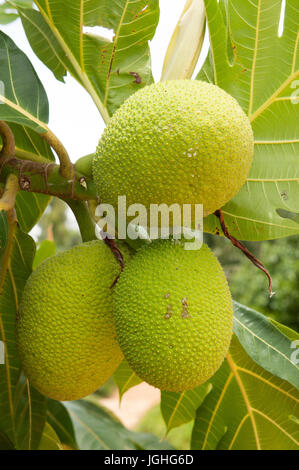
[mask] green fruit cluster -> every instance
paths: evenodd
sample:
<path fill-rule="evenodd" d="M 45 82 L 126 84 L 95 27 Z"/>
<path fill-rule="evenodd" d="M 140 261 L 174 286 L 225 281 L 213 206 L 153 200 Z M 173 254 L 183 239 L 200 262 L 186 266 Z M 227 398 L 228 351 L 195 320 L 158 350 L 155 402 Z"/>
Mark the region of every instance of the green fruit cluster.
<path fill-rule="evenodd" d="M 131 257 L 124 245 L 121 250 L 125 252 L 125 269 L 115 287 L 111 287 L 121 271 L 119 263 L 107 245 L 101 241 L 88 242 L 46 260 L 33 272 L 26 285 L 17 318 L 17 338 L 19 354 L 25 373 L 31 382 L 41 393 L 58 400 L 73 400 L 86 396 L 100 387 L 114 373 L 124 356 L 139 377 L 162 390 L 181 392 L 191 389 L 206 381 L 218 370 L 229 348 L 233 326 L 233 311 L 231 295 L 224 273 L 217 259 L 205 244 L 198 251 L 185 250 L 184 242 L 160 240 L 145 245 Z M 220 208 L 237 193 L 246 180 L 252 162 L 253 150 L 253 135 L 248 119 L 234 99 L 214 85 L 186 80 L 175 80 L 146 87 L 129 98 L 112 117 L 100 141 L 93 166 L 94 179 L 102 202 L 112 204 L 116 209 L 118 196 L 126 195 L 128 204 L 141 203 L 148 208 L 152 204 L 203 204 L 205 216 Z"/>

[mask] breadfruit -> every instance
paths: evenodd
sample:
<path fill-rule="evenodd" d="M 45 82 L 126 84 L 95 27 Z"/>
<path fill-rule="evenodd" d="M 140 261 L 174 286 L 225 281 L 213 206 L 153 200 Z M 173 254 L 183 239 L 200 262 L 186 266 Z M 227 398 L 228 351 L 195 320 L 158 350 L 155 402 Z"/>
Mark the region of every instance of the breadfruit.
<path fill-rule="evenodd" d="M 180 204 L 203 204 L 204 217 L 218 210 L 237 193 L 245 182 L 252 163 L 254 142 L 252 129 L 249 120 L 235 99 L 215 85 L 195 80 L 172 80 L 151 85 L 140 90 L 127 99 L 111 118 L 100 140 L 93 164 L 93 173 L 101 201 L 117 208 L 118 196 L 126 196 L 128 206 L 136 203 L 145 205 L 149 214 L 150 204 Z"/>
<path fill-rule="evenodd" d="M 120 267 L 110 249 L 101 241 L 94 241 L 79 245 L 69 250 L 47 259 L 37 267 L 28 280 L 21 301 L 16 327 L 18 348 L 21 362 L 26 375 L 35 388 L 48 397 L 61 401 L 79 399 L 93 392 L 105 383 L 119 365 L 123 357 L 117 341 L 112 311 L 112 295 L 110 287 L 120 271 Z"/>
<path fill-rule="evenodd" d="M 188 251 L 184 249 L 184 244 L 179 242 L 160 240 L 140 249 L 130 261 L 116 286 L 113 298 L 117 338 L 125 357 L 136 374 L 150 384 L 162 390 L 180 392 L 191 389 L 206 381 L 218 370 L 229 348 L 233 326 L 233 311 L 231 294 L 223 270 L 217 259 L 205 244 L 199 251 Z"/>

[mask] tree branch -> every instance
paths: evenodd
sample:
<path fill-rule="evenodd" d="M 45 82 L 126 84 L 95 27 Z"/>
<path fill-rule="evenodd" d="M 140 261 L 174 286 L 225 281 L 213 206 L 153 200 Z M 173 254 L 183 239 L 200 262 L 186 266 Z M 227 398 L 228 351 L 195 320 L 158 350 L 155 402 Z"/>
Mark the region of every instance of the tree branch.
<path fill-rule="evenodd" d="M 95 185 L 91 179 L 86 178 L 82 175 L 78 173 L 70 180 L 66 180 L 61 174 L 59 165 L 52 162 L 45 163 L 21 160 L 16 158 L 8 158 L 10 159 L 0 161 L 0 182 L 5 182 L 9 175 L 12 174 L 18 176 L 20 189 L 24 191 L 32 192 L 56 196 L 63 199 L 88 200 L 97 200 L 97 193 Z"/>

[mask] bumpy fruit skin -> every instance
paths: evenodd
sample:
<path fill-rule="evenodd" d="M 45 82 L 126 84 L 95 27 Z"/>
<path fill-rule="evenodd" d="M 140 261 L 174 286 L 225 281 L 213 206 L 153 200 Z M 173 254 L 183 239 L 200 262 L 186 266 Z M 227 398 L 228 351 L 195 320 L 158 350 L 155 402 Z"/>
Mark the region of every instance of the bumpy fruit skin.
<path fill-rule="evenodd" d="M 229 348 L 232 335 L 233 321 L 233 311 L 231 295 L 224 273 L 217 259 L 205 244 L 199 251 L 186 251 L 182 243 L 167 241 L 158 241 L 139 250 L 127 266 L 119 281 L 114 294 L 114 313 L 116 322 L 117 338 L 125 357 L 137 375 L 152 385 L 162 390 L 180 392 L 191 389 L 208 380 L 219 368 Z"/>
<path fill-rule="evenodd" d="M 123 356 L 117 342 L 112 310 L 112 295 L 110 287 L 120 270 L 119 265 L 109 248 L 101 241 L 94 241 L 79 245 L 67 251 L 47 259 L 32 273 L 25 287 L 17 320 L 17 341 L 20 357 L 25 373 L 35 388 L 48 397 L 61 401 L 79 399 L 93 392 L 106 382 L 121 362 Z"/>
<path fill-rule="evenodd" d="M 93 164 L 93 173 L 102 202 L 117 206 L 118 196 L 126 196 L 128 206 L 137 203 L 144 204 L 148 210 L 151 204 L 204 204 L 204 217 L 220 208 L 236 194 L 245 182 L 252 164 L 254 143 L 253 134 L 249 120 L 235 99 L 217 86 L 200 81 L 184 80 L 173 80 L 147 86 L 134 94 L 115 112 L 101 138 Z"/>

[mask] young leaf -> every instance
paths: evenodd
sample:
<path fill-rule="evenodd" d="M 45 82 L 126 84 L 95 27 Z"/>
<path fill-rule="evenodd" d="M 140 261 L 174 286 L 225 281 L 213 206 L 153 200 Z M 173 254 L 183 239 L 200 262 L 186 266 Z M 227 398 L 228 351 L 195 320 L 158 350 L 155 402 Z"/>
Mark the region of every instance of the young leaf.
<path fill-rule="evenodd" d="M 260 313 L 234 301 L 234 330 L 241 344 L 249 356 L 258 364 L 266 370 L 276 376 L 287 381 L 299 390 L 299 366 L 292 361 L 291 357 L 293 351 L 291 345 L 292 342 L 273 325 L 269 319 Z"/>
<path fill-rule="evenodd" d="M 167 434 L 172 429 L 194 420 L 196 415 L 196 411 L 212 388 L 210 384 L 203 384 L 194 389 L 181 393 L 169 392 L 161 391 L 161 410 L 167 429 Z"/>
<path fill-rule="evenodd" d="M 58 79 L 62 80 L 68 70 L 90 94 L 104 119 L 107 123 L 109 117 L 129 95 L 152 80 L 150 62 L 150 55 L 148 41 L 153 37 L 159 17 L 159 9 L 157 0 L 149 2 L 142 0 L 138 2 L 122 1 L 69 0 L 39 0 L 35 2 L 40 12 L 19 8 L 21 19 L 30 44 L 37 55 L 53 72 Z M 85 27 L 100 26 L 114 30 L 114 35 L 112 41 L 108 40 L 90 32 L 85 32 Z"/>
<path fill-rule="evenodd" d="M 213 388 L 203 403 L 198 409 L 192 436 L 192 449 L 213 450 L 213 449 L 232 450 L 298 450 L 299 442 L 299 426 L 296 422 L 299 412 L 299 392 L 287 382 L 273 376 L 251 360 L 242 347 L 235 336 L 234 336 L 227 359 L 211 380 Z"/>
<path fill-rule="evenodd" d="M 299 60 L 298 33 L 299 11 L 297 0 L 287 0 L 284 19 L 284 27 L 282 35 L 278 35 L 281 12 L 281 0 L 255 0 L 247 2 L 216 0 L 205 0 L 206 11 L 211 43 L 211 51 L 198 78 L 202 80 L 212 81 L 235 97 L 248 115 L 253 128 L 255 139 L 255 153 L 253 165 L 247 181 L 241 190 L 223 209 L 225 221 L 232 235 L 239 239 L 248 240 L 261 240 L 278 238 L 299 233 L 299 226 L 294 219 L 281 216 L 281 210 L 291 213 L 299 213 L 299 182 L 298 163 L 299 139 L 297 123 L 299 119 L 298 93 L 299 81 Z M 205 218 L 205 231 L 215 232 L 220 227 L 214 215 Z"/>
<path fill-rule="evenodd" d="M 118 387 L 119 393 L 120 401 L 125 393 L 131 388 L 143 382 L 135 373 L 131 368 L 126 360 L 123 360 L 120 365 L 114 373 L 113 378 L 117 387 Z"/>
<path fill-rule="evenodd" d="M 173 79 L 184 79 L 191 78 L 195 69 L 201 51 L 205 33 L 205 10 L 203 0 L 187 0 L 185 7 L 173 34 L 164 61 L 161 81 Z"/>

